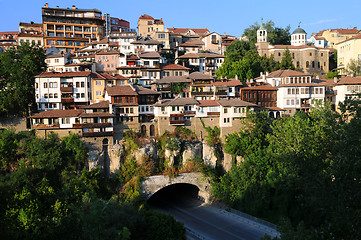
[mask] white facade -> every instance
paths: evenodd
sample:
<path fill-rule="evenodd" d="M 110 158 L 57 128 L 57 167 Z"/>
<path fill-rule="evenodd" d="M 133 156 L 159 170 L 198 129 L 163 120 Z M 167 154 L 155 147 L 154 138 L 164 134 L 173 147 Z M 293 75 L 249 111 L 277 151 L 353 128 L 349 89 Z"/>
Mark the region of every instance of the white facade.
<path fill-rule="evenodd" d="M 303 84 L 305 85 L 285 86 L 279 87 L 277 93 L 277 107 L 284 109 L 308 109 L 312 106 L 317 105 L 315 100 L 324 101 L 325 97 L 325 86 L 317 86 L 314 84 Z"/>

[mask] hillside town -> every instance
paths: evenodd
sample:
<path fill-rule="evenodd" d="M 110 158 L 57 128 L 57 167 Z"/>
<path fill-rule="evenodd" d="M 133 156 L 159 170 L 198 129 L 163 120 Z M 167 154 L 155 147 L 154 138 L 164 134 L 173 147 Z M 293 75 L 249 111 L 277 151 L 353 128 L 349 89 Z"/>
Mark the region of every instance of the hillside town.
<path fill-rule="evenodd" d="M 360 59 L 361 32 L 356 27 L 349 29 L 327 29 L 313 34 L 309 39 L 305 30 L 299 26 L 292 31 L 290 45 L 272 45 L 268 40 L 268 33 L 262 22 L 257 32 L 257 41 L 255 45 L 260 56 L 272 57 L 276 61 L 281 61 L 287 48 L 290 53 L 296 70 L 287 69 L 270 72 L 261 72 L 259 76 L 242 81 L 237 76 L 229 79 L 224 76 L 217 77 L 216 72 L 224 64 L 226 48 L 237 40 L 248 41 L 247 37 L 239 37 L 213 32 L 207 28 L 193 29 L 186 26 L 182 28 L 166 27 L 166 20 L 145 14 L 138 17 L 137 30 L 131 29 L 128 21 L 105 14 L 96 9 L 79 9 L 74 5 L 70 8 L 51 7 L 46 3 L 42 8 L 42 23 L 19 23 L 19 31 L 0 32 L 0 47 L 3 52 L 22 43 L 31 43 L 46 49 L 46 58 L 47 70 L 35 77 L 35 97 L 38 113 L 31 114 L 31 129 L 35 129 L 42 136 L 51 131 L 63 136 L 73 131 L 85 138 L 107 137 L 113 143 L 122 138 L 124 131 L 129 129 L 151 137 L 162 135 L 166 131 L 173 131 L 177 125 L 187 127 L 202 137 L 203 131 L 200 120 L 208 126 L 220 128 L 222 137 L 239 129 L 239 119 L 244 118 L 248 111 L 267 111 L 270 118 L 279 118 L 285 116 L 292 116 L 298 111 L 310 112 L 313 106 L 329 101 L 334 110 L 338 110 L 338 104 L 361 90 L 361 78 L 353 76 L 347 69 L 348 64 L 355 59 Z M 331 69 L 329 55 L 337 50 L 337 66 Z M 338 70 L 339 76 L 332 79 L 326 79 L 326 75 L 330 70 Z"/>

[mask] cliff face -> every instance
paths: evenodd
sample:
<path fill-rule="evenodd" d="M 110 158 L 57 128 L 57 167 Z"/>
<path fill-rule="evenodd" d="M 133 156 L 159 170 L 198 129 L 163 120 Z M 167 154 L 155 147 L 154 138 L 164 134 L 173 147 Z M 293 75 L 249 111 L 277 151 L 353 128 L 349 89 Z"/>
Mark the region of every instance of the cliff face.
<path fill-rule="evenodd" d="M 206 142 L 196 141 L 191 142 L 185 141 L 176 148 L 169 149 L 165 148 L 162 154 L 155 140 L 150 140 L 138 148 L 133 150 L 127 149 L 127 145 L 125 141 L 120 141 L 118 144 L 110 145 L 105 149 L 101 150 L 91 150 L 89 153 L 88 165 L 90 170 L 100 166 L 107 174 L 111 174 L 115 172 L 119 169 L 127 154 L 135 160 L 139 164 L 144 164 L 150 161 L 158 162 L 160 158 L 164 158 L 165 164 L 169 167 L 176 165 L 185 166 L 187 162 L 195 159 L 202 160 L 205 164 L 215 168 L 217 164 L 217 161 L 220 161 L 225 171 L 229 171 L 232 165 L 233 160 L 232 156 L 223 152 L 221 153 L 222 159 L 217 159 L 216 153 L 213 146 L 209 146 Z"/>

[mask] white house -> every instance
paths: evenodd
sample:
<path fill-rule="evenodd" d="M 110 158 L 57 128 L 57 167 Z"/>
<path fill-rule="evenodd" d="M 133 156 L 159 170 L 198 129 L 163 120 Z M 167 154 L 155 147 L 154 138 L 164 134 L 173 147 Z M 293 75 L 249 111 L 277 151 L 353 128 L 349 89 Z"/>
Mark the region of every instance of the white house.
<path fill-rule="evenodd" d="M 54 72 L 45 72 L 40 74 L 35 77 L 35 98 L 39 111 L 54 109 L 67 109 L 76 108 L 77 106 L 88 105 L 91 99 L 91 72 L 87 71 L 82 71 L 80 72 L 66 72 L 62 73 Z"/>
<path fill-rule="evenodd" d="M 356 94 L 361 93 L 361 77 L 345 77 L 341 78 L 333 88 L 333 90 L 336 92 L 336 96 L 335 103 L 337 107 L 341 101 L 342 102 L 347 99 L 355 97 Z"/>

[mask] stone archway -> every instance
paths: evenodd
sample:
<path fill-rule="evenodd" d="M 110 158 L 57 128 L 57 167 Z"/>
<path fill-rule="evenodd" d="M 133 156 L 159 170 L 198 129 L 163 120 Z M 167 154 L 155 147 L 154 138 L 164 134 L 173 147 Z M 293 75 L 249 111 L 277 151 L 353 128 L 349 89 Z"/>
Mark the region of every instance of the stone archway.
<path fill-rule="evenodd" d="M 278 110 L 276 113 L 276 118 L 280 118 L 280 112 Z"/>
<path fill-rule="evenodd" d="M 142 137 L 146 137 L 147 135 L 146 127 L 147 126 L 143 125 L 141 127 L 141 135 Z"/>
<path fill-rule="evenodd" d="M 150 128 L 149 133 L 150 131 L 149 135 L 152 137 L 156 136 L 155 135 L 155 128 L 153 124 L 149 126 L 151 127 Z"/>
<path fill-rule="evenodd" d="M 270 119 L 271 118 L 274 118 L 274 112 L 272 110 L 269 114 Z"/>

